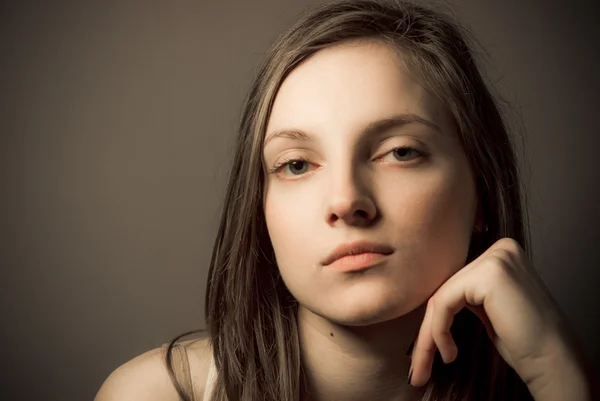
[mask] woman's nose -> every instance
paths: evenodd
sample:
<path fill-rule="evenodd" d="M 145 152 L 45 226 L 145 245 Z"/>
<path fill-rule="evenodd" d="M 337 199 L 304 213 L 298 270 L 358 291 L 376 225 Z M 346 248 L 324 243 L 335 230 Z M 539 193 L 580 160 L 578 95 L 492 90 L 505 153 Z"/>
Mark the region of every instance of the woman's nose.
<path fill-rule="evenodd" d="M 356 175 L 349 174 L 344 177 L 337 178 L 335 182 L 331 184 L 327 199 L 326 216 L 327 223 L 331 225 L 338 224 L 340 220 L 349 225 L 362 226 L 372 225 L 377 216 L 377 209 L 370 189 L 367 184 Z"/>

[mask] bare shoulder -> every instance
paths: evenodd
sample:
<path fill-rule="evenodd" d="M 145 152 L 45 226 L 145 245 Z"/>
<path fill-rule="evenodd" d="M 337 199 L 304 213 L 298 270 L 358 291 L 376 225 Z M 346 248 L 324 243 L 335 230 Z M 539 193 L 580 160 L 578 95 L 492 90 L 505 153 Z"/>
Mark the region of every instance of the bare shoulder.
<path fill-rule="evenodd" d="M 180 398 L 168 373 L 162 348 L 155 348 L 140 355 L 121 365 L 110 374 L 99 390 L 94 401 L 122 401 L 126 400 L 133 401 L 141 400 L 148 401 L 179 401 Z M 200 338 L 180 342 L 186 349 L 189 363 L 195 400 L 202 401 L 205 386 L 209 371 L 212 353 L 209 340 L 205 338 Z"/>

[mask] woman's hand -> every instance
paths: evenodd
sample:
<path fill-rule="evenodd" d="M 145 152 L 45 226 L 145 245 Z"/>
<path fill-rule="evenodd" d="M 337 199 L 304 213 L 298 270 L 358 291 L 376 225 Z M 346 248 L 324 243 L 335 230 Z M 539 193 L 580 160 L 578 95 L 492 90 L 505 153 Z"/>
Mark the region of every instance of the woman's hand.
<path fill-rule="evenodd" d="M 448 364 L 455 359 L 459 351 L 451 335 L 450 330 L 454 315 L 466 306 L 479 317 L 500 354 L 526 384 L 536 400 L 570 400 L 589 399 L 587 384 L 581 367 L 577 361 L 569 336 L 564 329 L 566 323 L 560 310 L 537 274 L 530 265 L 524 252 L 517 242 L 509 238 L 502 238 L 481 255 L 447 280 L 429 299 L 423 321 L 412 352 L 411 383 L 416 386 L 424 385 L 429 379 L 436 349 L 440 351 L 443 361 Z"/>

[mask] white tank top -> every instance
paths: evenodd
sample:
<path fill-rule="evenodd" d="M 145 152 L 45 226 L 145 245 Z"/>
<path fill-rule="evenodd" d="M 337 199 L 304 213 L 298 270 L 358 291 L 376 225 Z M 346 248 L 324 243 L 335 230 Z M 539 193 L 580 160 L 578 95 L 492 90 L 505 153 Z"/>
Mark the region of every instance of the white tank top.
<path fill-rule="evenodd" d="M 213 391 L 216 379 L 216 367 L 214 361 L 214 359 L 211 355 L 211 358 L 209 370 L 203 398 L 203 401 L 209 401 L 211 398 Z"/>

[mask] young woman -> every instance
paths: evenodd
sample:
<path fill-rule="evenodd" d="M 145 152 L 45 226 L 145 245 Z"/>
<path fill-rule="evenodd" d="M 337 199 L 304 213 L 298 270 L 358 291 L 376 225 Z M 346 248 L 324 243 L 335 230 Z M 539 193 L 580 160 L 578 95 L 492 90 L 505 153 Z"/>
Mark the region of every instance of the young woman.
<path fill-rule="evenodd" d="M 245 104 L 221 222 L 212 255 L 206 300 L 208 338 L 171 344 L 138 357 L 116 370 L 98 393 L 97 400 L 209 400 L 213 401 L 446 400 L 591 400 L 590 379 L 561 313 L 531 265 L 521 189 L 513 148 L 500 113 L 476 65 L 463 31 L 446 16 L 413 3 L 360 0 L 324 4 L 298 22 L 276 42 L 255 80 Z"/>

